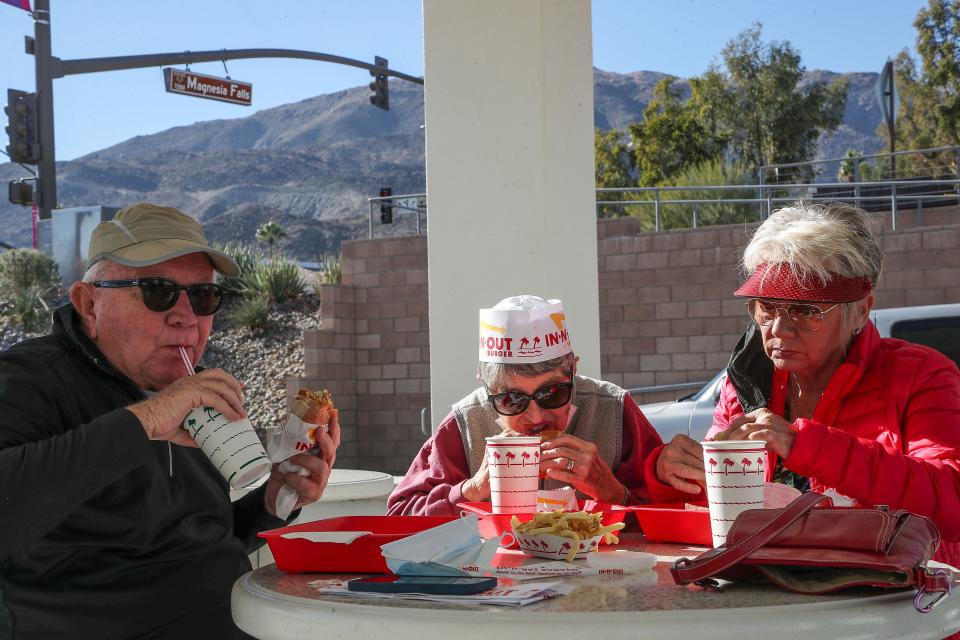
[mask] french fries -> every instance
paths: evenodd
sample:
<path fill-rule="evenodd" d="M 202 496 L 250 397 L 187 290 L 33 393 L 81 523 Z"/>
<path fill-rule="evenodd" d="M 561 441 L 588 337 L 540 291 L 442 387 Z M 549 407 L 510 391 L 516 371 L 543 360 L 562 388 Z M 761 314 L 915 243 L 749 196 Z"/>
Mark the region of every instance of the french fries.
<path fill-rule="evenodd" d="M 530 521 L 523 523 L 514 515 L 511 520 L 511 526 L 515 531 L 529 535 L 544 534 L 550 534 L 571 539 L 572 543 L 566 561 L 571 562 L 577 554 L 581 541 L 601 534 L 607 544 L 615 544 L 619 542 L 616 532 L 624 528 L 625 524 L 621 522 L 605 526 L 601 526 L 602 512 L 590 513 L 582 511 L 574 512 L 565 512 L 561 510 L 546 512 L 536 513 Z"/>

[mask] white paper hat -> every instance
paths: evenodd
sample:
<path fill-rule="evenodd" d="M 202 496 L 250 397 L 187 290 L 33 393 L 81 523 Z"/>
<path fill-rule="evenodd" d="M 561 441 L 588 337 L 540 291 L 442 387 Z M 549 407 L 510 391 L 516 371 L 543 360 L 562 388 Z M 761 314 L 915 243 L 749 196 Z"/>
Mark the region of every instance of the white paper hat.
<path fill-rule="evenodd" d="M 546 300 L 537 296 L 521 295 L 504 299 L 491 309 L 480 309 L 479 314 L 479 361 L 484 362 L 520 364 L 541 362 L 566 355 L 572 351 L 571 343 L 561 300 Z"/>

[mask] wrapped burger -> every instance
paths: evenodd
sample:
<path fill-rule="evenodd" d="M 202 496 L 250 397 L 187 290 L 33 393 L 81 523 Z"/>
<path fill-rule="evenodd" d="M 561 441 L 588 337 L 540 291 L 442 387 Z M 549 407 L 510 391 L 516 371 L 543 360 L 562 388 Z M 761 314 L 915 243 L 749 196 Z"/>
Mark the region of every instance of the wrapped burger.
<path fill-rule="evenodd" d="M 310 475 L 306 469 L 286 461 L 296 454 L 305 453 L 319 455 L 320 446 L 319 441 L 320 434 L 328 432 L 330 422 L 338 418 L 338 411 L 333 404 L 332 397 L 326 389 L 318 392 L 301 389 L 294 400 L 286 424 L 269 437 L 266 448 L 271 462 L 280 463 L 280 472 L 295 472 L 303 476 Z M 295 507 L 299 495 L 288 485 L 283 485 L 278 494 L 276 502 L 276 515 L 285 520 Z"/>

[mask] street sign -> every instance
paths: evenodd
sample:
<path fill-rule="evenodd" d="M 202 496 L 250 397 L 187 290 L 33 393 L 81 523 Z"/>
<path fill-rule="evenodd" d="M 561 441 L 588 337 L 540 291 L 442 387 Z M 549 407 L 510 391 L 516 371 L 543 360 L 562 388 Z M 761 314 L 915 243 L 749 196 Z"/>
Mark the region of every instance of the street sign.
<path fill-rule="evenodd" d="M 889 125 L 895 121 L 899 107 L 899 96 L 896 86 L 893 60 L 888 60 L 884 66 L 875 86 L 875 94 L 879 104 L 884 121 Z"/>
<path fill-rule="evenodd" d="M 392 202 L 394 206 L 406 211 L 415 211 L 422 206 L 418 197 L 410 197 L 408 198 L 394 198 Z"/>
<path fill-rule="evenodd" d="M 250 106 L 252 102 L 252 83 L 243 82 L 231 79 L 205 75 L 184 70 L 169 68 L 163 68 L 165 87 L 168 92 Z"/>

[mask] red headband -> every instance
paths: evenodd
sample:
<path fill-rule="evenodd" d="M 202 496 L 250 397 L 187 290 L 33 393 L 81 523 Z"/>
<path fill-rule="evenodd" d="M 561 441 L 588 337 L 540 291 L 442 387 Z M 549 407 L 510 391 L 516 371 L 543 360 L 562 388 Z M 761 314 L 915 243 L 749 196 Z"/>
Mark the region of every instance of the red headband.
<path fill-rule="evenodd" d="M 773 264 L 764 263 L 759 265 L 742 286 L 733 293 L 738 297 L 765 298 L 819 302 L 850 302 L 862 299 L 872 291 L 871 283 L 867 278 L 859 277 L 853 278 L 831 273 L 831 278 L 823 285 L 817 277 L 800 279 L 788 263 Z"/>

